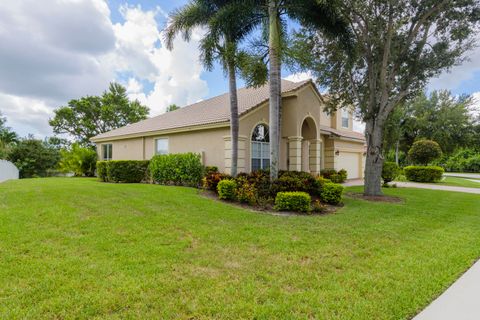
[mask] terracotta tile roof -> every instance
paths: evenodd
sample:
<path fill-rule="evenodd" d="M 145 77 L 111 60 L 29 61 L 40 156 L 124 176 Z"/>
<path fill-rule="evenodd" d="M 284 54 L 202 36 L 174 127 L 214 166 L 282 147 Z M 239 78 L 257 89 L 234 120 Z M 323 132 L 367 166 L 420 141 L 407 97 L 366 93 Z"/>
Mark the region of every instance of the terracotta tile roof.
<path fill-rule="evenodd" d="M 228 122 L 230 118 L 229 99 L 229 94 L 226 93 L 221 95 L 169 112 L 129 125 L 96 136 L 91 139 L 93 141 L 123 136 L 138 135 L 144 133 L 175 129 L 200 125 Z M 258 88 L 242 88 L 238 90 L 238 101 L 239 115 L 242 115 L 259 105 L 269 100 L 269 89 L 268 84 Z M 311 80 L 307 80 L 299 82 L 293 82 L 282 79 L 282 93 L 288 93 L 296 90 L 311 82 Z"/>

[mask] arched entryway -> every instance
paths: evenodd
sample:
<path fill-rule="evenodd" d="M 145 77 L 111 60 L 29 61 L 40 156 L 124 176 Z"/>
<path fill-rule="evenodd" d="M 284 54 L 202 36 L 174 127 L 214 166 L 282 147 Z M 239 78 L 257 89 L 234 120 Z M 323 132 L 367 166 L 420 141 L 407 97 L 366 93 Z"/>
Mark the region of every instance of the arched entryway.
<path fill-rule="evenodd" d="M 301 170 L 306 172 L 319 173 L 320 169 L 320 141 L 318 138 L 317 125 L 312 117 L 306 117 L 303 121 L 301 127 L 302 146 L 301 159 Z"/>

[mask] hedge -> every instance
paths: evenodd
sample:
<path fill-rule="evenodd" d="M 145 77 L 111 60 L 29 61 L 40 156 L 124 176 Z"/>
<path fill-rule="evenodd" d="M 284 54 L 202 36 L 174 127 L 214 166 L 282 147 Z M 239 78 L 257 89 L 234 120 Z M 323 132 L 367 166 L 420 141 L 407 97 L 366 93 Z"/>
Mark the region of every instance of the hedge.
<path fill-rule="evenodd" d="M 182 154 L 171 154 L 154 156 L 150 162 L 149 168 L 153 181 L 160 184 L 189 186 L 194 187 L 200 186 L 204 171 L 204 167 L 202 165 L 200 155 L 193 153 L 184 153 Z"/>
<path fill-rule="evenodd" d="M 148 180 L 148 173 L 149 161 L 121 160 L 113 160 L 109 161 L 97 161 L 97 175 L 101 181 L 107 182 L 124 183 L 139 183 Z"/>
<path fill-rule="evenodd" d="M 325 178 L 330 180 L 335 183 L 342 183 L 346 181 L 347 177 L 347 171 L 344 169 L 339 170 L 338 172 L 334 169 L 322 169 L 320 173 L 321 176 Z"/>
<path fill-rule="evenodd" d="M 335 205 L 340 203 L 341 201 L 344 188 L 342 185 L 334 183 L 328 182 L 323 184 L 323 186 L 321 190 L 320 197 L 321 201 L 330 204 Z"/>
<path fill-rule="evenodd" d="M 408 166 L 404 168 L 404 170 L 407 180 L 417 182 L 435 182 L 440 181 L 444 173 L 444 169 L 440 167 L 436 166 Z"/>
<path fill-rule="evenodd" d="M 310 211 L 311 198 L 309 194 L 305 192 L 278 192 L 275 199 L 275 209 L 281 211 L 297 211 L 306 212 Z"/>

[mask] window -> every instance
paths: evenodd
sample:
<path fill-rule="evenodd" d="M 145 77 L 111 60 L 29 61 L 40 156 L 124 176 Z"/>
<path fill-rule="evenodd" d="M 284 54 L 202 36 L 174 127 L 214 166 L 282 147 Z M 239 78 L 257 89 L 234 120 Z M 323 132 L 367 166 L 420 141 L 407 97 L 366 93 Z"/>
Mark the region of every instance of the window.
<path fill-rule="evenodd" d="M 255 127 L 251 139 L 251 171 L 256 171 L 262 169 L 266 169 L 269 167 L 270 161 L 269 136 L 268 126 L 264 124 L 260 124 Z"/>
<path fill-rule="evenodd" d="M 156 139 L 155 142 L 155 152 L 157 155 L 161 155 L 168 154 L 168 138 L 163 138 L 159 139 Z"/>
<path fill-rule="evenodd" d="M 112 144 L 103 144 L 102 146 L 102 150 L 103 160 L 112 160 Z"/>
<path fill-rule="evenodd" d="M 344 128 L 348 128 L 349 126 L 349 112 L 346 110 L 342 110 L 342 127 Z"/>

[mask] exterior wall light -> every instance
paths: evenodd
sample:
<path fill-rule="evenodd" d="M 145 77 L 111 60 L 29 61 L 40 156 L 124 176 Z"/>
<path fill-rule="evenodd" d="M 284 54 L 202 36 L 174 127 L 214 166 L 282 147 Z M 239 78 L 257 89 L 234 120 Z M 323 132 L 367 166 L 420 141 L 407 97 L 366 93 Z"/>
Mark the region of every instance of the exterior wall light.
<path fill-rule="evenodd" d="M 338 150 L 337 151 L 336 149 L 335 154 L 337 157 L 340 153 L 340 151 Z"/>

